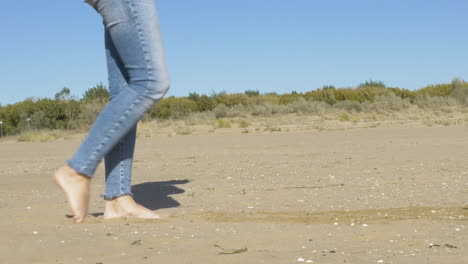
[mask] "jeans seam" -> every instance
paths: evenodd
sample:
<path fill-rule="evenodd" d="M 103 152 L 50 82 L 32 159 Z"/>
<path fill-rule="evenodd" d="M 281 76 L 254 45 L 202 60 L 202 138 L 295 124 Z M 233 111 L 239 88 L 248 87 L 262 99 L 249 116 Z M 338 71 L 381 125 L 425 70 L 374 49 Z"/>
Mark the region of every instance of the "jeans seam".
<path fill-rule="evenodd" d="M 152 79 L 152 70 L 148 63 L 149 59 L 147 58 L 145 50 L 145 46 L 140 24 L 137 19 L 137 13 L 135 9 L 129 0 L 126 1 L 129 7 L 130 11 L 130 12 L 133 16 L 134 22 L 135 20 L 136 27 L 138 34 L 139 41 L 142 51 L 146 66 L 146 70 L 148 77 L 148 79 Z"/>
<path fill-rule="evenodd" d="M 121 123 L 121 119 L 126 117 L 126 116 L 133 108 L 139 101 L 140 103 L 141 98 L 143 98 L 144 94 L 140 94 L 135 100 L 126 110 L 113 125 L 108 133 L 108 134 L 103 137 L 103 142 L 100 143 L 97 147 L 94 152 L 91 153 L 91 159 L 88 159 L 88 161 L 83 168 L 85 171 L 89 166 L 91 162 L 92 164 L 92 159 L 96 156 L 100 153 L 99 152 L 105 144 L 106 142 L 115 131 L 120 125 Z"/>
<path fill-rule="evenodd" d="M 120 192 L 123 192 L 124 180 L 124 168 L 123 151 L 123 142 L 119 142 L 119 146 L 120 160 L 120 167 L 119 165 L 120 171 Z"/>

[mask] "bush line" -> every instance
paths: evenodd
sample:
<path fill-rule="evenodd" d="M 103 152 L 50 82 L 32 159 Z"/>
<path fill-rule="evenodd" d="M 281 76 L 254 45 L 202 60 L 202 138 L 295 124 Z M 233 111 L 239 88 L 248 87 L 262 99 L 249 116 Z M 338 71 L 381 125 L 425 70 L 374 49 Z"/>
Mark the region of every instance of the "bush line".
<path fill-rule="evenodd" d="M 229 127 L 229 122 L 221 118 L 244 118 L 250 116 L 268 116 L 284 114 L 313 114 L 320 115 L 332 111 L 343 111 L 340 118 L 344 120 L 353 120 L 352 112 L 378 112 L 399 111 L 414 106 L 423 109 L 437 110 L 445 107 L 462 106 L 468 106 L 468 83 L 458 78 L 449 83 L 434 85 L 429 85 L 421 89 L 413 91 L 395 87 L 388 87 L 379 81 L 367 81 L 356 87 L 337 88 L 328 85 L 321 88 L 303 93 L 292 92 L 288 94 L 267 93 L 263 94 L 256 90 L 248 90 L 243 93 L 235 93 L 229 94 L 222 92 L 206 95 L 193 92 L 186 97 L 172 97 L 164 98 L 147 113 L 144 120 L 165 119 L 183 119 L 199 112 L 206 117 L 218 119 L 218 127 Z M 86 129 L 92 124 L 101 110 L 109 100 L 109 93 L 106 87 L 101 83 L 86 91 L 80 99 L 73 97 L 70 90 L 66 87 L 54 95 L 53 99 L 46 98 L 40 99 L 29 98 L 21 102 L 4 106 L 0 105 L 0 119 L 2 123 L 4 135 L 17 135 L 31 130 L 56 129 L 69 130 Z M 243 128 L 249 123 L 242 123 Z"/>

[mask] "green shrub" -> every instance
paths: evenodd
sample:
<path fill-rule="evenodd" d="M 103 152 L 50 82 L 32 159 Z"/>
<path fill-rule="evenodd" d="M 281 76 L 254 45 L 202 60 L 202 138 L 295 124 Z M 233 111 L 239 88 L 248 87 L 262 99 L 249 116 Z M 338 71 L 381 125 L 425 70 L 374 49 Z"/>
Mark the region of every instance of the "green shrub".
<path fill-rule="evenodd" d="M 71 92 L 71 90 L 69 88 L 65 87 L 63 89 L 55 94 L 54 99 L 58 101 L 67 101 L 72 99 Z"/>
<path fill-rule="evenodd" d="M 279 96 L 278 95 L 273 93 L 268 93 L 270 94 L 264 94 L 250 99 L 252 100 L 256 100 L 251 104 L 256 104 L 267 103 L 271 104 L 276 105 L 280 104 Z"/>
<path fill-rule="evenodd" d="M 202 95 L 197 102 L 198 111 L 209 111 L 214 109 L 216 105 L 216 104 L 215 100 L 205 95 Z"/>
<path fill-rule="evenodd" d="M 369 87 L 377 87 L 384 88 L 386 87 L 384 83 L 381 81 L 367 80 L 369 81 L 365 81 L 365 82 L 358 85 L 358 88 Z"/>
<path fill-rule="evenodd" d="M 331 85 L 324 85 L 322 88 L 322 90 L 335 90 L 336 89 L 335 86 Z"/>
<path fill-rule="evenodd" d="M 403 99 L 407 99 L 412 103 L 416 97 L 416 93 L 412 91 L 406 89 L 394 88 L 388 87 L 390 88 L 386 88 L 397 96 Z"/>
<path fill-rule="evenodd" d="M 362 91 L 362 90 L 351 88 L 340 88 L 342 89 L 337 89 L 333 90 L 333 94 L 336 101 L 337 102 L 344 101 L 361 102 L 361 103 L 365 101 L 367 99 L 363 96 Z"/>
<path fill-rule="evenodd" d="M 210 97 L 214 99 L 218 98 L 219 97 L 227 94 L 225 90 L 218 92 L 212 91 Z"/>
<path fill-rule="evenodd" d="M 326 103 L 330 105 L 336 103 L 335 92 L 337 91 L 332 89 L 328 89 L 322 90 L 323 89 L 318 89 L 318 90 L 307 92 L 304 96 L 305 99 L 311 101 L 317 101 Z"/>
<path fill-rule="evenodd" d="M 329 85 L 324 86 L 320 89 L 309 91 L 303 94 L 294 91 L 289 94 L 279 95 L 275 93 L 260 94 L 257 90 L 247 90 L 243 93 L 228 94 L 224 91 L 207 96 L 192 92 L 185 98 L 178 98 L 172 97 L 163 99 L 151 109 L 145 117 L 148 121 L 155 118 L 168 119 L 176 119 L 189 117 L 194 120 L 203 119 L 207 124 L 211 124 L 215 118 L 227 118 L 255 116 L 269 116 L 279 114 L 318 114 L 335 109 L 348 113 L 350 122 L 360 119 L 357 112 L 366 111 L 376 112 L 383 111 L 397 111 L 406 109 L 412 104 L 424 109 L 439 110 L 450 113 L 457 104 L 468 107 L 468 84 L 461 79 L 454 79 L 451 83 L 445 84 L 429 85 L 419 90 L 414 91 L 393 87 L 386 87 L 384 83 L 379 81 L 366 81 L 355 88 L 349 87 L 339 88 Z M 4 135 L 13 135 L 28 131 L 56 129 L 72 129 L 88 127 L 92 124 L 109 99 L 109 90 L 101 83 L 87 90 L 80 101 L 75 100 L 68 88 L 64 88 L 55 94 L 54 99 L 46 99 L 30 98 L 18 103 L 0 106 L 0 121 L 2 121 Z M 246 126 L 246 123 L 239 123 L 240 127 Z"/>
<path fill-rule="evenodd" d="M 363 101 L 361 102 L 369 101 L 373 101 L 378 97 L 383 97 L 387 95 L 391 96 L 390 94 L 394 95 L 391 91 L 386 88 L 377 86 L 365 86 L 357 89 Z"/>
<path fill-rule="evenodd" d="M 260 95 L 260 94 L 258 90 L 246 90 L 245 93 L 246 95 L 252 97 L 252 96 L 256 96 Z"/>
<path fill-rule="evenodd" d="M 282 105 L 287 105 L 297 101 L 301 99 L 302 97 L 302 95 L 295 93 L 293 94 L 283 94 L 279 96 L 279 104 Z"/>
<path fill-rule="evenodd" d="M 222 95 L 217 97 L 216 100 L 219 104 L 223 104 L 228 107 L 234 106 L 237 105 L 248 105 L 249 99 L 247 95 L 245 94 L 237 93 L 233 93 L 235 94 L 228 94 Z"/>
<path fill-rule="evenodd" d="M 311 101 L 318 101 L 327 103 L 333 105 L 341 101 L 349 101 L 358 102 L 362 103 L 368 101 L 373 101 L 375 97 L 392 93 L 404 99 L 409 99 L 410 101 L 415 97 L 414 93 L 408 90 L 404 89 L 395 88 L 387 87 L 381 82 L 368 81 L 362 84 L 357 88 L 342 88 L 338 89 L 331 87 L 325 86 L 324 88 L 315 90 L 316 91 L 310 91 L 304 94 L 304 99 Z"/>
<path fill-rule="evenodd" d="M 440 84 L 436 85 L 429 85 L 423 88 L 418 90 L 415 92 L 416 96 L 428 95 L 429 96 L 448 96 L 452 94 L 453 88 L 452 84 Z"/>
<path fill-rule="evenodd" d="M 77 117 L 81 111 L 80 103 L 74 100 L 65 101 L 48 99 L 29 99 L 22 102 L 2 107 L 0 111 L 0 119 L 3 123 L 3 131 L 5 135 L 10 135 L 17 134 L 23 131 L 31 129 L 57 129 L 70 128 L 71 124 Z"/>
<path fill-rule="evenodd" d="M 99 84 L 85 91 L 84 95 L 83 93 L 82 101 L 95 101 L 97 100 L 101 102 L 108 102 L 110 98 L 110 93 L 108 89 L 101 83 L 99 83 Z"/>
<path fill-rule="evenodd" d="M 149 111 L 149 116 L 153 118 L 170 119 L 168 118 L 179 119 L 187 116 L 191 113 L 197 111 L 198 107 L 196 103 L 186 98 L 169 97 L 161 100 Z"/>
<path fill-rule="evenodd" d="M 186 98 L 194 102 L 198 102 L 199 101 L 201 97 L 198 93 L 194 92 L 190 92 L 188 97 Z"/>

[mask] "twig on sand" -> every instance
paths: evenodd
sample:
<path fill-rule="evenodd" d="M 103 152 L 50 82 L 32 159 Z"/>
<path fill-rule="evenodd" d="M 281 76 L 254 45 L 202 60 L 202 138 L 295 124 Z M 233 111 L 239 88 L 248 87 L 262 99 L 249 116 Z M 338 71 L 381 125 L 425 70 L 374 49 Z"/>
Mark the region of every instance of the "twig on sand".
<path fill-rule="evenodd" d="M 233 249 L 226 249 L 216 244 L 213 246 L 216 247 L 222 250 L 223 251 L 218 254 L 221 255 L 226 255 L 237 254 L 242 253 L 247 251 L 247 248 Z"/>

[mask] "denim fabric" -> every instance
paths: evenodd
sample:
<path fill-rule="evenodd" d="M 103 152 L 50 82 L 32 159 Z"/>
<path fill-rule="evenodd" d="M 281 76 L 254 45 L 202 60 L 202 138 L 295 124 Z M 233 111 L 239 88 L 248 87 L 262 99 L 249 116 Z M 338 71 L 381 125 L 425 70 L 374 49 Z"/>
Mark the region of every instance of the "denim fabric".
<path fill-rule="evenodd" d="M 102 16 L 105 29 L 106 54 L 109 78 L 109 88 L 111 95 L 111 100 L 98 116 L 87 136 L 71 159 L 67 161 L 68 165 L 80 173 L 92 177 L 100 161 L 105 158 L 106 184 L 106 190 L 105 199 L 110 199 L 131 193 L 131 174 L 136 132 L 136 124 L 152 106 L 164 96 L 169 88 L 169 78 L 165 61 L 155 4 L 153 0 L 84 0 L 89 4 Z"/>

